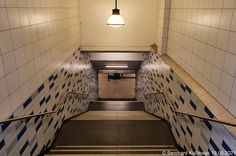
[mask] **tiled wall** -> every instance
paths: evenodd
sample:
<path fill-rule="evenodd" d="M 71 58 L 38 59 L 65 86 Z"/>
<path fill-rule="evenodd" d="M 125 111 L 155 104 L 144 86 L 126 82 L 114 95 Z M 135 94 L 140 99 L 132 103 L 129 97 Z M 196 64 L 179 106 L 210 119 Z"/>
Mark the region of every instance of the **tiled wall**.
<path fill-rule="evenodd" d="M 156 44 L 159 46 L 158 51 L 161 54 L 165 54 L 167 52 L 167 48 L 168 32 L 169 23 L 170 9 L 171 0 L 157 0 L 157 14 L 156 21 L 157 19 L 156 38 Z"/>
<path fill-rule="evenodd" d="M 80 46 L 80 40 L 79 33 L 80 35 L 79 14 L 79 0 L 73 0 L 67 1 L 63 0 L 0 0 L 0 86 L 1 90 L 0 95 L 0 119 L 3 119 L 9 116 L 15 109 L 19 107 L 21 103 L 27 99 L 37 88 L 40 85 L 59 67 L 63 64 L 66 59 Z"/>
<path fill-rule="evenodd" d="M 202 115 L 207 117 L 214 118 L 214 115 L 208 107 L 204 105 L 188 85 L 183 82 L 179 77 L 162 59 L 156 52 L 152 52 L 149 54 L 145 54 L 145 60 L 142 65 L 140 70 L 138 72 L 137 84 L 138 88 L 137 96 L 137 100 L 143 101 L 145 105 L 145 110 L 150 113 L 165 119 L 170 123 L 173 134 L 178 144 L 182 148 L 187 151 L 208 152 L 215 155 L 220 155 L 221 153 L 214 154 L 214 152 L 223 151 L 228 151 L 235 152 L 231 155 L 236 155 L 236 138 L 222 125 L 211 122 L 200 122 L 199 119 L 194 118 L 190 117 L 184 117 L 178 116 L 171 111 L 170 107 L 170 103 L 172 103 L 174 108 L 178 110 L 183 110 L 186 112 Z M 158 91 L 164 92 L 170 98 L 172 102 L 170 102 L 161 95 L 157 96 L 143 96 L 146 94 L 154 93 Z M 202 152 L 198 155 L 204 155 Z"/>
<path fill-rule="evenodd" d="M 27 156 L 32 155 L 32 156 L 37 155 L 43 151 L 51 145 L 55 137 L 56 132 L 59 130 L 64 120 L 87 111 L 89 102 L 97 99 L 97 74 L 90 62 L 90 55 L 87 53 L 80 53 L 78 50 L 73 53 L 73 55 L 64 62 L 62 66 L 58 69 L 43 82 L 31 96 L 12 113 L 11 117 L 17 117 L 25 115 L 31 115 L 45 112 L 54 111 L 59 106 L 60 100 L 62 103 L 58 112 L 54 114 L 42 117 L 38 117 L 27 120 L 13 122 L 0 125 L 0 156 L 12 156 L 23 155 Z M 67 91 L 74 91 L 78 93 L 88 94 L 88 96 L 81 96 L 70 94 L 64 99 L 63 98 Z"/>
<path fill-rule="evenodd" d="M 236 43 L 236 1 L 234 0 L 172 0 L 171 5 L 171 9 L 168 42 L 168 47 L 167 54 L 173 59 L 183 68 L 199 83 L 227 109 L 236 116 Z"/>

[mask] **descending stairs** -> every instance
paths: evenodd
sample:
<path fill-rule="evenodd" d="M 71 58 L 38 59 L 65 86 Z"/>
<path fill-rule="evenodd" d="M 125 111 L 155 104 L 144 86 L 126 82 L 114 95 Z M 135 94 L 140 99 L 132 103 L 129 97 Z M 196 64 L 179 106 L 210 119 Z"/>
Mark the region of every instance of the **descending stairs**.
<path fill-rule="evenodd" d="M 131 154 L 136 155 L 143 154 L 141 155 L 149 154 L 162 155 L 163 152 L 178 152 L 177 148 L 168 125 L 163 121 L 144 112 L 144 107 L 142 103 L 138 102 L 114 101 L 105 102 L 100 101 L 91 103 L 88 112 L 69 121 L 64 124 L 60 133 L 55 142 L 53 147 L 47 155 L 67 155 L 72 154 L 76 155 L 91 154 L 100 154 L 104 155 L 109 154 L 113 155 L 122 154 Z"/>

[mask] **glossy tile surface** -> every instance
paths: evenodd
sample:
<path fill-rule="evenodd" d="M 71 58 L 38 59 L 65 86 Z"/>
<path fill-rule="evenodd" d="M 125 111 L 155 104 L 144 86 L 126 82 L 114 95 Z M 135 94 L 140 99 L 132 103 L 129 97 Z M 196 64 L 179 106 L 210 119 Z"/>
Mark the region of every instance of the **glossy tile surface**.
<path fill-rule="evenodd" d="M 151 115 L 141 111 L 90 111 L 77 117 L 72 119 L 73 120 L 159 120 L 159 119 Z"/>

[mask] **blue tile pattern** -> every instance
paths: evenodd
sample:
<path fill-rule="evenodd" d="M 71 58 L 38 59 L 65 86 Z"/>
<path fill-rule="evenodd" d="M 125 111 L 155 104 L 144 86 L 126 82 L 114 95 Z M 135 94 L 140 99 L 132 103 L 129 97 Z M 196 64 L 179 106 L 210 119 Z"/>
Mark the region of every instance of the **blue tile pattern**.
<path fill-rule="evenodd" d="M 59 130 L 64 120 L 87 111 L 89 102 L 97 99 L 97 92 L 95 91 L 89 92 L 97 89 L 97 74 L 90 62 L 90 54 L 76 50 L 71 57 L 67 59 L 63 65 L 56 71 L 42 84 L 38 88 L 21 106 L 14 111 L 10 117 L 36 114 L 55 110 L 64 95 L 68 91 L 73 91 L 84 94 L 89 93 L 88 97 L 81 97 L 74 95 L 70 95 L 66 97 L 58 112 L 58 113 L 42 117 L 38 117 L 27 120 L 19 121 L 0 125 L 0 155 L 3 156 L 18 156 L 17 155 L 34 156 L 39 154 L 51 145 L 55 137 L 55 133 Z"/>
<path fill-rule="evenodd" d="M 136 95 L 136 99 L 144 102 L 146 111 L 157 116 L 166 120 L 169 122 L 174 136 L 178 144 L 181 148 L 189 151 L 193 151 L 193 149 L 204 152 L 209 152 L 214 154 L 217 150 L 224 151 L 230 150 L 236 153 L 236 138 L 222 125 L 211 122 L 206 121 L 202 123 L 199 119 L 186 117 L 176 116 L 176 114 L 171 111 L 168 101 L 162 97 L 148 96 L 144 96 L 145 94 L 152 93 L 159 91 L 165 92 L 165 93 L 173 102 L 173 107 L 178 110 L 184 110 L 191 113 L 198 114 L 208 117 L 214 118 L 214 114 L 206 107 L 187 84 L 185 84 L 175 72 L 175 71 L 168 66 L 156 52 L 153 51 L 149 54 L 144 54 L 144 61 L 141 66 L 140 70 L 137 73 L 137 85 L 138 89 Z"/>

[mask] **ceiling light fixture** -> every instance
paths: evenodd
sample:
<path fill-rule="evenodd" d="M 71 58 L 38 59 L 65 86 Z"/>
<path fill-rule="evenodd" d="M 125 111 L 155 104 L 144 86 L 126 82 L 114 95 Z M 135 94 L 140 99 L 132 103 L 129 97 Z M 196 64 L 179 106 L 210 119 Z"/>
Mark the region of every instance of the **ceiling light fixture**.
<path fill-rule="evenodd" d="M 128 65 L 106 65 L 108 66 L 104 66 L 107 68 L 128 68 Z"/>
<path fill-rule="evenodd" d="M 115 0 L 115 9 L 112 10 L 112 14 L 109 18 L 107 22 L 107 25 L 114 27 L 119 27 L 125 25 L 124 19 L 123 18 L 120 14 L 120 9 L 117 8 L 117 0 Z"/>

